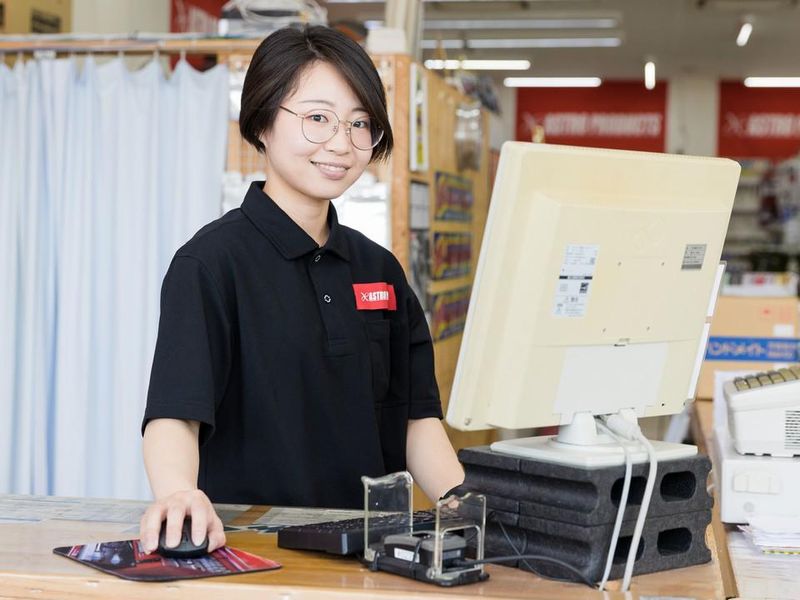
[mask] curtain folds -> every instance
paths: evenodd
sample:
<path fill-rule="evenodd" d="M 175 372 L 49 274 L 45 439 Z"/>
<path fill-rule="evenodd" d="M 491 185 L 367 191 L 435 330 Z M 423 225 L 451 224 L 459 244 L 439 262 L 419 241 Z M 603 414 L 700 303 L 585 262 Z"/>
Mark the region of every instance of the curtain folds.
<path fill-rule="evenodd" d="M 156 60 L 131 73 L 120 58 L 101 65 L 88 56 L 80 69 L 75 59 L 33 60 L 10 67 L 0 64 L 0 360 L 0 492 L 132 498 L 150 497 L 141 456 L 140 427 L 158 321 L 160 283 L 173 252 L 205 223 L 219 216 L 227 132 L 228 75 L 223 65 L 201 73 L 182 60 L 168 79 Z"/>

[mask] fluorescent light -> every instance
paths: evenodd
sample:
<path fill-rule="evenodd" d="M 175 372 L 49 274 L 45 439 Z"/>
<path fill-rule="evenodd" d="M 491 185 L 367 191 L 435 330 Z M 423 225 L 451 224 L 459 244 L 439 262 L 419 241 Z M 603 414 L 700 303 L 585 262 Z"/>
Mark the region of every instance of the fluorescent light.
<path fill-rule="evenodd" d="M 428 20 L 424 21 L 424 29 L 432 30 L 498 29 L 601 29 L 614 28 L 618 26 L 618 21 L 614 18 L 551 18 L 547 19 L 480 19 L 460 20 L 442 19 Z"/>
<path fill-rule="evenodd" d="M 653 61 L 649 61 L 645 63 L 644 72 L 644 77 L 645 85 L 646 89 L 651 90 L 655 88 L 656 82 L 656 72 L 655 65 Z"/>
<path fill-rule="evenodd" d="M 748 77 L 744 79 L 744 85 L 747 87 L 762 88 L 795 87 L 800 87 L 800 77 Z"/>
<path fill-rule="evenodd" d="M 504 79 L 504 87 L 599 87 L 603 81 L 598 77 L 508 77 Z"/>
<path fill-rule="evenodd" d="M 621 45 L 621 39 L 617 37 L 588 37 L 584 38 L 554 38 L 496 39 L 467 39 L 467 47 L 475 49 L 500 48 L 575 48 L 598 47 L 616 47 Z"/>
<path fill-rule="evenodd" d="M 444 69 L 449 70 L 455 70 L 461 68 L 461 60 L 425 60 L 424 63 L 425 68 L 436 70 L 440 70 Z"/>
<path fill-rule="evenodd" d="M 530 60 L 473 60 L 467 59 L 462 61 L 462 68 L 469 70 L 529 70 L 531 66 Z"/>
<path fill-rule="evenodd" d="M 746 45 L 752 32 L 753 27 L 752 23 L 748 22 L 744 22 L 741 26 L 740 30 L 737 37 L 736 42 L 737 46 L 742 47 Z"/>
<path fill-rule="evenodd" d="M 464 60 L 425 60 L 423 65 L 427 68 L 437 70 L 445 69 L 450 70 L 460 69 L 471 70 L 528 70 L 531 64 L 529 60 L 474 60 L 466 59 Z"/>
<path fill-rule="evenodd" d="M 423 40 L 421 45 L 423 49 L 438 49 L 440 46 L 445 49 L 464 49 L 464 41 L 459 39 L 445 39 L 441 40 Z"/>

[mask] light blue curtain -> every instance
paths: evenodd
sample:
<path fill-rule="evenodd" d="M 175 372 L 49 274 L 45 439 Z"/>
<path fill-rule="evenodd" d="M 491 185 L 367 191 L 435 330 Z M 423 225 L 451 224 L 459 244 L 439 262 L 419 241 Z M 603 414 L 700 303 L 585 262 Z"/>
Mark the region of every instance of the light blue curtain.
<path fill-rule="evenodd" d="M 0 64 L 0 357 L 0 492 L 135 498 L 150 497 L 141 457 L 140 426 L 157 327 L 160 281 L 173 252 L 201 226 L 219 215 L 227 131 L 228 75 L 223 65 L 200 74 L 182 60 L 168 79 L 156 60 L 131 73 L 120 59 L 99 65 L 89 56 L 80 69 L 74 59 L 18 61 L 12 69 Z"/>

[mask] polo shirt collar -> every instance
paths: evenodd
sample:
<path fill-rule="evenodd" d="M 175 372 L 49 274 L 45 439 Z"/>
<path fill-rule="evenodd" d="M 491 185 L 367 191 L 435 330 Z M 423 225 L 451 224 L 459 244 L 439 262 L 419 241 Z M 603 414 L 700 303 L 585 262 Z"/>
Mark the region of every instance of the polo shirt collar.
<path fill-rule="evenodd" d="M 296 223 L 263 191 L 264 181 L 253 181 L 241 205 L 241 210 L 254 224 L 275 246 L 285 259 L 295 259 L 319 249 L 319 245 Z M 349 260 L 348 244 L 341 226 L 339 225 L 335 207 L 330 202 L 328 216 L 329 237 L 322 249 L 332 251 L 345 260 Z"/>

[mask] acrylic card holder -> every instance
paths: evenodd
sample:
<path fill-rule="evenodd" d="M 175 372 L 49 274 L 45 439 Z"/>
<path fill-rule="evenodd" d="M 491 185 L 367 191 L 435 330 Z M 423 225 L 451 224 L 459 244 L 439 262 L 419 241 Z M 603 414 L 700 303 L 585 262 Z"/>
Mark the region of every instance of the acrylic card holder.
<path fill-rule="evenodd" d="M 413 512 L 413 480 L 409 472 L 399 472 L 376 478 L 362 477 L 364 488 L 364 561 L 371 570 L 383 571 L 442 586 L 455 586 L 485 580 L 488 576 L 480 562 L 483 558 L 486 515 L 486 500 L 482 494 L 468 493 L 462 496 L 452 495 L 437 502 L 434 511 Z"/>

